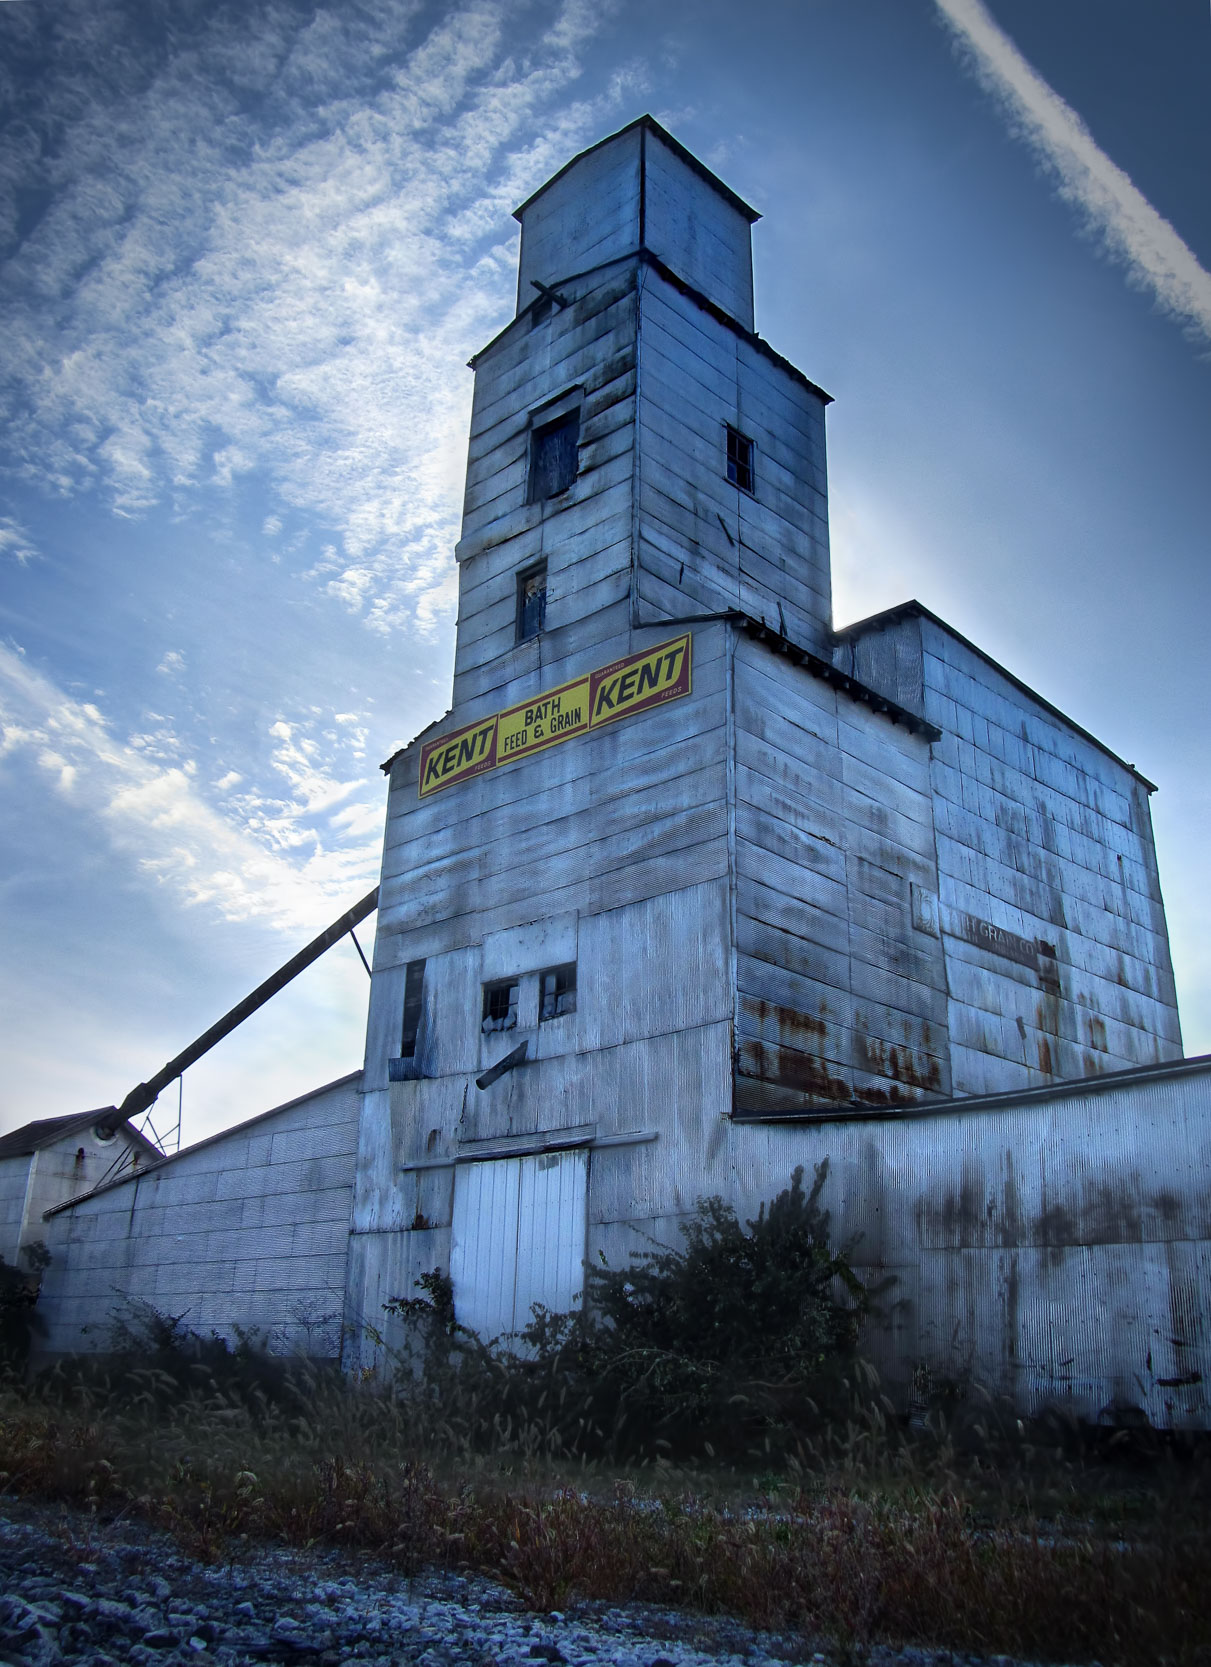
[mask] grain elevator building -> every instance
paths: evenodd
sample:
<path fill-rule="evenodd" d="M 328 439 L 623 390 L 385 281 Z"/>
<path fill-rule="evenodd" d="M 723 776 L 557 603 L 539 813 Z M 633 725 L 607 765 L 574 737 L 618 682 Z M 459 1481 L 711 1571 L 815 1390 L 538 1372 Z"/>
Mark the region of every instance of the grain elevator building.
<path fill-rule="evenodd" d="M 108 1291 L 150 1302 L 207 1329 L 255 1328 L 272 1341 L 375 1366 L 394 1339 L 381 1306 L 435 1267 L 451 1272 L 459 1319 L 490 1337 L 523 1327 L 536 1301 L 563 1311 L 580 1301 L 584 1263 L 669 1241 L 698 1197 L 719 1193 L 749 1216 L 803 1165 L 830 1163 L 827 1198 L 839 1238 L 862 1235 L 854 1263 L 894 1293 L 864 1342 L 901 1399 L 932 1383 L 978 1381 L 1028 1412 L 1055 1401 L 1085 1417 L 1208 1427 L 1209 1060 L 1183 1060 L 1145 778 L 914 601 L 837 632 L 830 606 L 824 392 L 755 334 L 750 233 L 757 214 L 648 117 L 577 157 L 522 206 L 517 316 L 477 356 L 459 570 L 459 612 L 451 711 L 386 764 L 390 782 L 364 1070 L 47 1214 L 50 1347 L 76 1348 Z"/>
<path fill-rule="evenodd" d="M 777 1126 L 1035 1088 L 1178 1058 L 1180 1037 L 1144 778 L 915 602 L 835 634 L 831 618 L 824 392 L 755 334 L 750 231 L 757 214 L 648 117 L 581 154 L 522 206 L 517 317 L 478 355 L 459 566 L 457 647 L 451 712 L 392 759 L 350 1260 L 352 1306 L 367 1313 L 433 1265 L 451 1268 L 461 1317 L 490 1334 L 526 1323 L 533 1301 L 566 1308 L 580 1288 L 584 1255 L 622 1261 L 644 1232 L 662 1238 L 704 1192 L 755 1200 L 786 1182 L 794 1157 Z"/>

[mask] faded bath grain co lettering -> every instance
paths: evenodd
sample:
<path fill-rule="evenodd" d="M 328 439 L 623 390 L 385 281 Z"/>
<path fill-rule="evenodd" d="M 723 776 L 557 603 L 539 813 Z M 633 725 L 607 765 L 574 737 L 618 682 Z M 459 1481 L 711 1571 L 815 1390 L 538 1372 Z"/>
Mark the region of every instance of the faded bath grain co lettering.
<path fill-rule="evenodd" d="M 473 724 L 422 745 L 418 795 L 422 797 L 615 720 L 634 715 L 691 692 L 692 635 L 686 634 L 607 666 Z"/>

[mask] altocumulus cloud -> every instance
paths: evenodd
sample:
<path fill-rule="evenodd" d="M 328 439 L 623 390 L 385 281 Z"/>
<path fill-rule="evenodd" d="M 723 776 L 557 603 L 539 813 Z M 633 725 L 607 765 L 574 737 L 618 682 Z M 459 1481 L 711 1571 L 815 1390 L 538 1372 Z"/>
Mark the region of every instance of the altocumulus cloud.
<path fill-rule="evenodd" d="M 233 793 L 241 778 L 232 771 L 215 786 L 227 798 L 210 804 L 198 786 L 196 768 L 169 732 L 119 739 L 96 705 L 67 697 L 9 647 L 0 646 L 0 757 L 19 749 L 29 752 L 56 793 L 82 812 L 98 818 L 114 847 L 130 856 L 147 876 L 172 887 L 183 902 L 203 906 L 227 920 L 259 918 L 290 932 L 312 929 L 374 883 L 380 810 L 377 803 L 350 801 L 359 782 L 334 780 L 317 760 L 315 745 L 291 725 L 274 725 L 275 766 L 290 788 L 287 799 Z"/>
<path fill-rule="evenodd" d="M 1079 210 L 1085 225 L 1111 257 L 1125 265 L 1133 282 L 1151 291 L 1162 311 L 1211 343 L 1211 277 L 1170 223 L 1157 212 L 1125 173 L 1100 149 L 1082 120 L 1023 57 L 1009 37 L 998 27 L 981 0 L 936 0 L 939 13 L 980 81 L 1004 109 L 1013 128 L 1057 181 L 1060 196 Z"/>
<path fill-rule="evenodd" d="M 403 0 L 368 8 L 337 0 L 306 8 L 280 0 L 229 8 L 188 0 L 147 9 L 69 0 L 54 7 L 5 8 L 6 53 L 0 101 L 11 113 L 0 141 L 0 325 L 8 348 L 0 396 L 17 474 L 56 495 L 97 489 L 116 512 L 135 517 L 154 503 L 188 508 L 191 496 L 257 469 L 283 507 L 341 531 L 340 540 L 309 572 L 310 582 L 377 632 L 430 627 L 453 600 L 452 560 L 469 388 L 461 363 L 503 320 L 512 267 L 512 245 L 497 242 L 512 206 L 584 141 L 596 136 L 628 85 L 625 75 L 594 102 L 571 97 L 583 49 L 611 6 L 579 0 L 475 0 L 434 8 Z"/>

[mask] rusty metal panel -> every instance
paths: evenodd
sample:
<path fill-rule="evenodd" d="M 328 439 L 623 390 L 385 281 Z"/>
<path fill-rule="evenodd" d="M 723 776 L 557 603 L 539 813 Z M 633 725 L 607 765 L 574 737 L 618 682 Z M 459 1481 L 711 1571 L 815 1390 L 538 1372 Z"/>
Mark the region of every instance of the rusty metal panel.
<path fill-rule="evenodd" d="M 949 1090 L 942 945 L 911 907 L 912 886 L 934 887 L 927 745 L 826 687 L 809 673 L 745 641 L 736 653 L 738 982 L 736 1108 L 744 1112 L 785 1111 L 815 1103 L 898 1103 Z M 887 1023 L 892 1010 L 903 1016 L 899 1024 Z"/>
<path fill-rule="evenodd" d="M 933 620 L 921 620 L 926 711 L 951 731 L 933 763 L 942 929 L 947 961 L 955 1088 L 974 1094 L 1108 1072 L 1181 1054 L 1168 945 L 1144 790 L 1130 771 Z"/>

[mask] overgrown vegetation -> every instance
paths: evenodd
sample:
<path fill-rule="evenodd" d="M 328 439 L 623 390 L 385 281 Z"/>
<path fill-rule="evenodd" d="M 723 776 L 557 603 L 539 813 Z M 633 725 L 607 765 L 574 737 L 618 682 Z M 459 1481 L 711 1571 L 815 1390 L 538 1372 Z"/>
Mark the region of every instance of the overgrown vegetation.
<path fill-rule="evenodd" d="M 723 1199 L 705 1198 L 682 1228 L 683 1249 L 658 1248 L 635 1254 L 628 1269 L 589 1268 L 585 1304 L 576 1315 L 554 1315 L 540 1308 L 519 1337 L 486 1342 L 456 1323 L 450 1280 L 436 1269 L 417 1282 L 423 1296 L 393 1299 L 386 1305 L 414 1334 L 420 1378 L 416 1397 L 441 1415 L 429 1439 L 492 1448 L 504 1433 L 525 1435 L 531 1449 L 564 1456 L 621 1459 L 742 1457 L 754 1451 L 804 1454 L 852 1406 L 865 1375 L 856 1356 L 858 1334 L 871 1297 L 849 1266 L 848 1251 L 830 1248 L 829 1218 L 820 1201 L 828 1166 L 821 1164 L 807 1193 L 798 1167 L 789 1186 L 745 1226 Z"/>
<path fill-rule="evenodd" d="M 18 1259 L 25 1263 L 25 1269 L 8 1264 L 0 1255 L 0 1368 L 21 1372 L 27 1363 L 35 1336 L 41 1334 L 43 1326 L 36 1309 L 43 1274 L 50 1263 L 50 1255 L 43 1243 L 37 1241 L 24 1246 Z"/>
<path fill-rule="evenodd" d="M 231 1347 L 148 1310 L 127 1309 L 106 1360 L 65 1362 L 29 1385 L 15 1378 L 0 1393 L 0 1490 L 84 1508 L 99 1534 L 110 1517 L 133 1512 L 171 1530 L 197 1556 L 233 1556 L 249 1538 L 368 1551 L 410 1571 L 433 1565 L 485 1572 L 508 1583 L 533 1608 L 561 1607 L 576 1596 L 694 1606 L 826 1643 L 855 1660 L 874 1642 L 912 1643 L 1043 1660 L 1194 1664 L 1211 1661 L 1205 1471 L 1196 1449 L 1122 1447 L 988 1419 L 978 1442 L 958 1450 L 940 1419 L 912 1432 L 890 1416 L 856 1350 L 867 1296 L 829 1242 L 819 1177 L 806 1194 L 800 1178 L 747 1228 L 715 1202 L 700 1207 L 678 1251 L 654 1250 L 625 1270 L 600 1270 L 592 1281 L 597 1317 L 575 1325 L 539 1314 L 522 1346 L 491 1349 L 458 1329 L 445 1279 L 428 1275 L 419 1294 L 396 1303 L 440 1375 L 355 1381 L 333 1369 L 266 1357 L 246 1338 Z"/>

